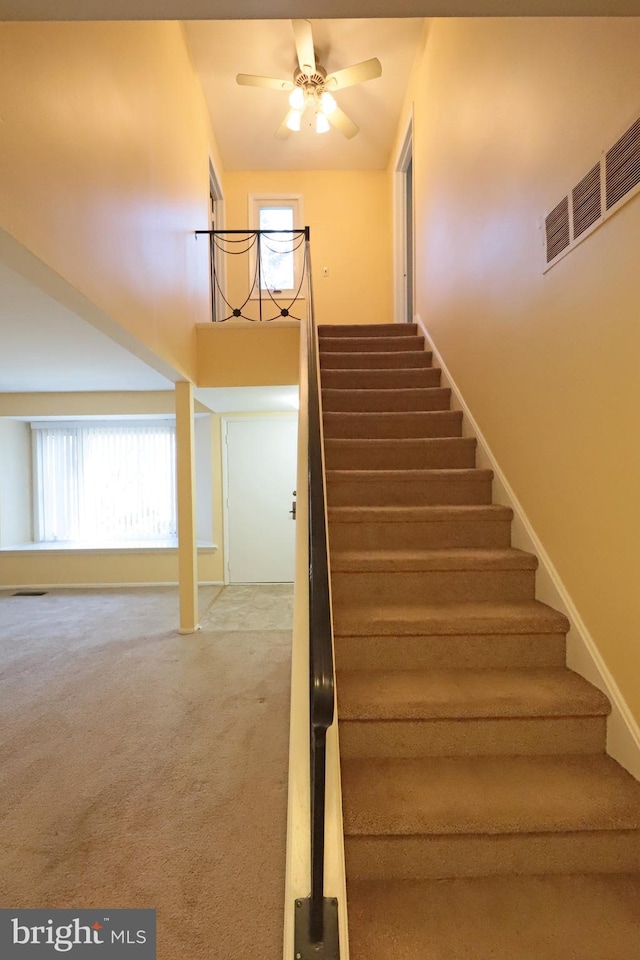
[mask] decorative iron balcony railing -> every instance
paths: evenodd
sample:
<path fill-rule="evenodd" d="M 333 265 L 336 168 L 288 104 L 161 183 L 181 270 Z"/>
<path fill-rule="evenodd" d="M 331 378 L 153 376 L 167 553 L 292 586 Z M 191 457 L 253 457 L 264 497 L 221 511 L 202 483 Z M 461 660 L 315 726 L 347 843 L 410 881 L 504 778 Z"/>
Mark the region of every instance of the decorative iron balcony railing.
<path fill-rule="evenodd" d="M 292 230 L 198 230 L 195 234 L 209 236 L 209 255 L 212 317 L 213 322 L 242 319 L 258 322 L 270 322 L 281 318 L 302 319 L 308 316 L 308 261 L 305 245 L 309 240 L 309 227 Z"/>

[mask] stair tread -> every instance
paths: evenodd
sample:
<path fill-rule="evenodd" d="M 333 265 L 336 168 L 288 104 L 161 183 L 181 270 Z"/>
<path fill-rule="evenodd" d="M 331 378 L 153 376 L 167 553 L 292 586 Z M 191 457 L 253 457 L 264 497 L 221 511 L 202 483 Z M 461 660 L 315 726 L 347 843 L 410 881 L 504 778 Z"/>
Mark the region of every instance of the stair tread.
<path fill-rule="evenodd" d="M 515 548 L 452 547 L 443 549 L 385 549 L 375 550 L 355 549 L 334 551 L 331 555 L 331 570 L 335 572 L 387 570 L 391 571 L 408 570 L 439 571 L 494 570 L 533 570 L 537 568 L 537 559 L 534 555 Z"/>
<path fill-rule="evenodd" d="M 443 418 L 462 419 L 462 411 L 442 410 L 436 410 L 434 411 L 330 411 L 324 414 L 325 417 L 358 418 L 396 418 L 400 417 L 405 418 L 429 418 L 434 419 Z"/>
<path fill-rule="evenodd" d="M 386 345 L 386 343 L 397 343 L 405 340 L 415 343 L 424 343 L 424 336 L 414 335 L 410 337 L 400 337 L 392 335 L 372 336 L 363 335 L 351 336 L 332 336 L 324 332 L 319 337 L 321 349 L 324 345 L 331 346 L 345 342 L 350 346 L 356 347 L 370 343 L 376 343 L 381 342 Z"/>
<path fill-rule="evenodd" d="M 477 442 L 475 438 L 467 437 L 402 437 L 400 438 L 329 438 L 325 439 L 325 445 L 338 446 L 355 445 L 359 449 L 402 449 L 413 448 L 420 449 L 424 447 L 448 445 L 461 446 L 476 446 Z M 430 411 L 434 413 L 443 411 Z"/>
<path fill-rule="evenodd" d="M 370 605 L 334 612 L 336 635 L 373 635 L 377 636 L 410 635 L 437 635 L 441 636 L 556 633 L 569 631 L 569 621 L 564 615 L 543 603 L 534 600 L 516 603 L 502 603 L 426 604 Z"/>
<path fill-rule="evenodd" d="M 602 692 L 566 667 L 523 670 L 508 669 L 502 670 L 430 670 L 376 671 L 356 670 L 340 671 L 338 677 L 339 721 L 364 720 L 456 719 L 591 716 L 604 716 L 610 713 L 610 704 Z"/>
<path fill-rule="evenodd" d="M 363 390 L 394 389 L 400 387 L 404 389 L 428 389 L 440 387 L 441 371 L 437 368 L 426 366 L 416 368 L 405 368 L 400 378 L 398 369 L 391 368 L 364 369 L 350 370 L 346 368 L 338 369 L 330 369 L 323 367 L 321 373 L 321 383 L 323 389 L 337 389 L 346 390 L 359 389 Z"/>
<path fill-rule="evenodd" d="M 433 358 L 432 351 L 422 349 L 418 350 L 366 351 L 328 350 L 320 350 L 320 366 L 326 370 L 347 369 L 374 370 L 383 369 L 397 372 L 401 370 L 429 369 L 433 371 L 432 362 Z"/>
<path fill-rule="evenodd" d="M 373 372 L 377 374 L 381 372 L 388 377 L 392 375 L 403 378 L 407 374 L 413 374 L 417 373 L 422 374 L 425 372 L 425 368 L 420 366 L 414 367 L 403 367 L 401 370 L 387 369 L 380 371 L 375 371 L 365 370 L 361 367 L 354 367 L 350 368 L 346 367 L 340 368 L 340 373 L 360 375 Z M 416 351 L 405 351 L 404 354 L 414 356 Z M 325 369 L 324 373 L 334 373 L 335 371 Z M 343 358 L 346 354 L 343 352 L 339 354 Z M 347 388 L 328 388 L 331 389 L 349 389 Z M 379 389 L 377 388 L 359 388 L 362 389 Z M 426 368 L 432 370 L 436 368 Z M 400 388 L 404 390 L 409 388 Z"/>
<path fill-rule="evenodd" d="M 415 468 L 395 470 L 391 469 L 326 469 L 326 479 L 336 481 L 341 480 L 378 482 L 384 479 L 390 479 L 398 482 L 420 480 L 472 480 L 485 481 L 493 478 L 493 470 L 472 467 L 463 467 L 459 468 Z"/>
<path fill-rule="evenodd" d="M 364 397 L 374 395 L 398 395 L 402 396 L 413 395 L 423 396 L 425 394 L 447 396 L 451 394 L 451 389 L 447 387 L 437 387 L 417 387 L 413 388 L 397 387 L 375 387 L 371 388 L 351 387 L 323 387 L 322 392 L 323 396 L 327 394 L 338 395 L 347 395 L 351 396 L 360 394 Z"/>
<path fill-rule="evenodd" d="M 494 504 L 483 504 L 481 505 L 436 505 L 414 506 L 358 506 L 328 507 L 328 516 L 329 522 L 438 522 L 455 520 L 460 522 L 482 520 L 490 521 L 497 520 L 512 520 L 513 512 L 511 508 Z"/>
<path fill-rule="evenodd" d="M 401 881 L 349 880 L 350 956 L 355 960 L 509 960 L 638 960 L 640 953 L 638 906 L 640 899 L 640 874 L 583 875 L 482 877 L 467 879 Z"/>
<path fill-rule="evenodd" d="M 412 412 L 439 409 L 450 410 L 451 388 L 436 386 L 419 386 L 414 388 L 374 387 L 361 389 L 353 386 L 336 388 L 324 386 L 322 390 L 322 399 L 323 409 L 328 412 Z"/>
<path fill-rule="evenodd" d="M 471 834 L 482 835 L 622 830 L 640 830 L 640 784 L 609 756 L 566 755 L 535 757 L 457 757 L 344 759 L 342 766 L 345 834 L 362 836 Z"/>
<path fill-rule="evenodd" d="M 408 336 L 413 336 L 417 334 L 418 327 L 416 323 L 392 323 L 388 324 L 318 324 L 318 337 L 331 336 L 369 335 L 376 335 L 383 336 L 387 335 Z"/>
<path fill-rule="evenodd" d="M 394 358 L 403 357 L 414 357 L 422 354 L 422 350 L 394 350 L 390 351 L 374 350 L 369 351 L 365 350 L 336 350 L 326 349 L 332 345 L 325 337 L 322 345 L 321 343 L 320 356 L 321 360 L 327 357 L 337 356 L 344 358 L 351 356 L 360 358 L 369 356 L 373 357 L 377 357 L 381 354 Z M 424 351 L 425 354 L 430 355 L 431 351 Z M 361 369 L 356 366 L 356 369 Z"/>

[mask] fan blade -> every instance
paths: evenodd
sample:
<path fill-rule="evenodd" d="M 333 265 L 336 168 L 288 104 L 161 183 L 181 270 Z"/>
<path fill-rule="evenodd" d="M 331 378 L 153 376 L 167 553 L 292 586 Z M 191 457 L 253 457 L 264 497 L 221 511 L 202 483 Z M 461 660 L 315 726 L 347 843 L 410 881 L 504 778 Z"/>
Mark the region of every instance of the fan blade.
<path fill-rule="evenodd" d="M 286 140 L 290 135 L 292 131 L 287 125 L 290 115 L 296 111 L 291 110 L 287 112 L 287 113 L 283 121 L 278 129 L 275 134 L 275 137 L 280 140 Z"/>
<path fill-rule="evenodd" d="M 346 138 L 350 139 L 358 133 L 359 128 L 338 106 L 336 109 L 326 116 L 329 122 L 341 132 Z"/>
<path fill-rule="evenodd" d="M 312 30 L 310 21 L 303 19 L 293 19 L 292 23 L 298 62 L 301 72 L 309 76 L 315 73 L 316 67 Z"/>
<path fill-rule="evenodd" d="M 339 90 L 375 78 L 380 77 L 382 73 L 382 68 L 380 62 L 376 57 L 337 71 L 327 76 L 325 82 L 325 86 L 329 91 Z"/>
<path fill-rule="evenodd" d="M 294 85 L 292 81 L 274 78 L 243 74 L 238 74 L 236 77 L 237 84 L 241 85 L 258 87 L 289 91 L 294 89 Z"/>

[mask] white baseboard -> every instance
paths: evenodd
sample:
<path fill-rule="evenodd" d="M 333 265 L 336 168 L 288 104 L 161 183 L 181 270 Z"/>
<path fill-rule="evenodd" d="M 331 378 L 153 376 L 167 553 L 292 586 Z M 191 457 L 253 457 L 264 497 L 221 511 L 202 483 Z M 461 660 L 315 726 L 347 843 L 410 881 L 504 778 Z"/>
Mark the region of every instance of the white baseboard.
<path fill-rule="evenodd" d="M 607 752 L 639 780 L 640 778 L 640 726 L 632 714 L 626 701 L 550 558 L 492 452 L 481 430 L 420 317 L 416 315 L 414 319 L 433 353 L 434 365 L 441 369 L 443 385 L 450 387 L 452 394 L 452 408 L 463 411 L 463 435 L 475 437 L 477 441 L 477 466 L 494 470 L 493 496 L 494 502 L 513 508 L 512 540 L 513 546 L 535 554 L 539 562 L 536 580 L 536 598 L 567 615 L 571 625 L 567 638 L 567 666 L 587 679 L 605 693 L 610 700 L 612 711 L 607 724 Z"/>
<path fill-rule="evenodd" d="M 36 584 L 0 585 L 0 593 L 5 592 L 21 590 L 39 591 L 44 590 L 82 590 L 107 589 L 169 587 L 179 587 L 178 581 L 155 582 L 92 583 Z M 199 581 L 198 586 L 223 586 L 223 581 Z"/>

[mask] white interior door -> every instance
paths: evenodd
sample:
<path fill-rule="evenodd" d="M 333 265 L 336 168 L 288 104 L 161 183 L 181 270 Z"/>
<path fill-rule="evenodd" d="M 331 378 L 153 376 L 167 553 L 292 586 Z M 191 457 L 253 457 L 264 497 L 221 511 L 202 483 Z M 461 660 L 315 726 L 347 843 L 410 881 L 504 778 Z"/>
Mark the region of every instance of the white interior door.
<path fill-rule="evenodd" d="M 265 418 L 229 418 L 226 422 L 227 575 L 229 583 L 292 582 L 294 578 L 295 524 L 290 514 L 296 482 L 297 462 L 297 416 Z"/>

